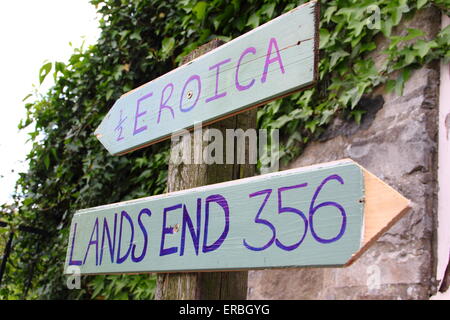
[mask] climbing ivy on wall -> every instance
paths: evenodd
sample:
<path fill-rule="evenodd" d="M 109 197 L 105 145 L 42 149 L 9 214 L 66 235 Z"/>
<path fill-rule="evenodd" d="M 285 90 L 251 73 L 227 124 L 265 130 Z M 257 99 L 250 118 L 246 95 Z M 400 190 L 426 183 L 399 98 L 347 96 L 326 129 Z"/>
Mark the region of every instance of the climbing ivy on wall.
<path fill-rule="evenodd" d="M 26 99 L 27 117 L 20 123 L 19 128 L 32 128 L 30 135 L 31 151 L 28 157 L 29 171 L 21 174 L 17 184 L 14 208 L 4 205 L 2 219 L 11 223 L 12 228 L 18 224 L 31 225 L 49 232 L 49 236 L 43 238 L 17 233 L 0 298 L 42 298 L 152 299 L 156 280 L 150 275 L 93 276 L 83 277 L 81 290 L 68 290 L 62 273 L 71 217 L 76 210 L 165 192 L 169 150 L 167 141 L 120 157 L 111 157 L 93 135 L 93 131 L 120 95 L 177 67 L 184 56 L 199 46 L 215 38 L 228 41 L 305 2 L 296 0 L 220 0 L 206 1 L 186 0 L 178 1 L 156 0 L 91 0 L 98 10 L 102 33 L 96 44 L 87 48 L 76 49 L 68 61 L 48 63 L 41 67 L 38 78 L 41 83 L 49 76 L 54 76 L 55 85 L 43 95 L 36 93 Z M 258 125 L 262 128 L 277 128 L 281 130 L 283 159 L 288 160 L 300 153 L 302 146 L 320 135 L 334 117 L 360 122 L 365 113 L 358 102 L 380 84 L 399 95 L 414 69 L 438 59 L 450 60 L 450 26 L 432 38 L 421 30 L 396 28 L 419 11 L 432 6 L 443 12 L 450 13 L 450 2 L 446 0 L 321 0 L 319 82 L 316 87 L 270 103 L 258 110 Z M 386 61 L 377 66 L 370 55 L 377 47 L 378 40 L 388 38 L 390 43 L 384 52 Z"/>

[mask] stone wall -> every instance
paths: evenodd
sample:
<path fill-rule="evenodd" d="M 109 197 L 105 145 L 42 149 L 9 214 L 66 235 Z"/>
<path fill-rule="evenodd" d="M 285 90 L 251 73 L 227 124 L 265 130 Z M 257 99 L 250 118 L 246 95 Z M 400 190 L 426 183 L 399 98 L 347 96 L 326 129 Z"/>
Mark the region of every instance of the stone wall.
<path fill-rule="evenodd" d="M 308 268 L 254 271 L 249 272 L 248 299 L 427 299 L 436 291 L 435 270 L 435 219 L 437 207 L 437 130 L 439 71 L 438 66 L 430 65 L 414 72 L 406 86 L 403 95 L 387 94 L 383 88 L 379 88 L 369 97 L 364 98 L 360 103 L 367 111 L 360 126 L 336 119 L 319 141 L 310 143 L 299 158 L 290 164 L 290 168 L 303 166 L 345 158 L 351 158 L 383 180 L 412 201 L 412 209 L 351 266 L 346 268 Z M 404 32 L 409 26 L 423 29 L 429 36 L 433 36 L 439 31 L 440 21 L 440 14 L 432 8 L 420 12 L 410 21 L 405 23 L 397 32 Z M 378 53 L 370 57 L 379 63 L 384 59 L 381 52 L 386 45 L 381 39 L 378 44 Z"/>

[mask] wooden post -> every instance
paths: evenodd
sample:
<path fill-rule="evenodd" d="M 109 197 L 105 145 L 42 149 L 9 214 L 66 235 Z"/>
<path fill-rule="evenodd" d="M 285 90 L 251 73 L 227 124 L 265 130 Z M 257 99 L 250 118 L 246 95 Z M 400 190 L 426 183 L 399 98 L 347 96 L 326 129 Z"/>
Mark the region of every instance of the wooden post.
<path fill-rule="evenodd" d="M 203 299 L 207 300 L 230 299 L 236 299 L 241 300 L 246 299 L 247 291 L 247 281 L 248 275 L 247 271 L 234 271 L 230 272 L 173 273 L 157 274 L 157 286 L 155 298 L 159 300 L 178 299 Z M 252 176 L 255 172 L 255 165 L 245 164 L 236 164 L 235 160 L 233 164 L 182 164 L 177 165 L 171 162 L 169 166 L 168 181 L 168 192 L 170 192 Z M 239 128 L 245 131 L 250 128 L 256 128 L 256 110 L 253 109 L 210 125 L 209 128 L 214 128 L 220 130 L 225 138 L 225 130 Z M 195 50 L 184 59 L 184 64 L 220 46 L 223 42 L 219 40 L 214 40 Z M 196 142 L 192 131 L 190 140 L 185 138 L 178 143 L 191 143 L 193 152 L 191 156 L 193 160 L 195 153 L 202 153 L 205 142 Z M 246 153 L 248 149 L 248 142 L 246 142 Z M 172 150 L 176 149 L 172 143 Z M 225 142 L 224 144 L 224 156 L 225 154 Z"/>

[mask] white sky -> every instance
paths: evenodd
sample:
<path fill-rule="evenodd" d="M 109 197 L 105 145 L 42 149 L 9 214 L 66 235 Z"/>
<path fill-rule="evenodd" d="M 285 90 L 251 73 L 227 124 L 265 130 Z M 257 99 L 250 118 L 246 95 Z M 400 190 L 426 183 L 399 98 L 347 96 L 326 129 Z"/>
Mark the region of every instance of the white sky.
<path fill-rule="evenodd" d="M 71 41 L 74 47 L 79 47 L 84 39 L 87 45 L 95 43 L 99 33 L 95 7 L 85 0 L 4 0 L 0 2 L 0 90 L 1 95 L 0 106 L 1 113 L 0 120 L 0 204 L 11 201 L 11 196 L 19 172 L 26 171 L 27 165 L 25 161 L 26 155 L 31 147 L 30 143 L 26 144 L 27 134 L 19 131 L 17 127 L 21 119 L 25 118 L 25 111 L 23 98 L 34 90 L 32 84 L 39 86 L 38 73 L 45 60 L 66 62 L 74 49 L 68 45 Z M 43 94 L 52 85 L 53 77 L 50 73 L 40 89 Z"/>

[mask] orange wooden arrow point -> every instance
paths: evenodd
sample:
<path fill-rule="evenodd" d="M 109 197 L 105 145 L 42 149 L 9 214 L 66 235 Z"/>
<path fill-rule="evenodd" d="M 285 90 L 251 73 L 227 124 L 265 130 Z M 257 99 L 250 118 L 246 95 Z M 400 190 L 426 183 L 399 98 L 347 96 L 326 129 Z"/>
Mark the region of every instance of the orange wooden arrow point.
<path fill-rule="evenodd" d="M 390 228 L 411 208 L 410 201 L 398 192 L 361 166 L 359 166 L 363 169 L 365 190 L 364 207 L 364 228 L 362 245 L 360 250 L 356 252 L 345 266 L 349 266 L 367 250 L 384 233 Z"/>

